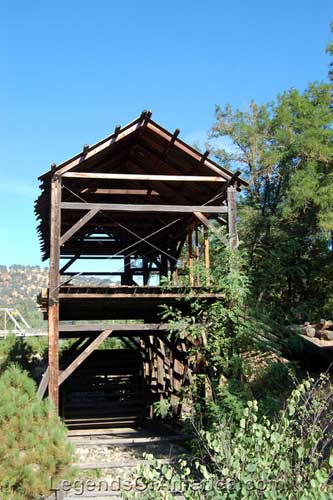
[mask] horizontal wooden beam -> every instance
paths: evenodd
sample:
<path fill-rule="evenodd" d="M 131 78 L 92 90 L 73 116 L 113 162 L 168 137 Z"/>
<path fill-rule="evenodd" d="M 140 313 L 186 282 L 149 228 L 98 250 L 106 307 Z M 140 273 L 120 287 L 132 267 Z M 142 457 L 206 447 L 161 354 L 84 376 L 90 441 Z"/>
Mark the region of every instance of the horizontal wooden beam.
<path fill-rule="evenodd" d="M 147 299 L 148 301 L 152 299 L 158 299 L 161 301 L 168 299 L 176 299 L 174 300 L 184 299 L 187 297 L 187 293 L 161 293 L 157 294 L 151 293 L 143 294 L 145 293 L 134 294 L 118 293 L 114 294 L 106 293 L 69 293 L 60 293 L 58 298 L 62 299 L 111 299 L 109 300 L 127 299 L 135 301 L 143 299 Z M 205 299 L 210 298 L 214 299 L 225 298 L 224 294 L 214 293 L 206 293 L 204 292 L 202 293 L 193 294 L 193 298 L 198 298 Z"/>
<path fill-rule="evenodd" d="M 163 331 L 168 331 L 168 326 L 164 324 L 156 323 L 141 323 L 137 324 L 133 323 L 121 324 L 100 324 L 91 323 L 87 324 L 78 325 L 66 324 L 59 324 L 59 333 L 68 332 L 93 332 L 97 333 L 111 327 L 113 332 L 122 332 L 120 331 L 129 332 L 154 331 L 158 330 Z"/>
<path fill-rule="evenodd" d="M 220 182 L 224 183 L 227 181 L 223 177 L 213 176 L 170 175 L 161 175 L 139 174 L 116 174 L 106 173 L 84 172 L 68 172 L 63 174 L 63 177 L 73 178 L 88 179 L 120 180 L 148 181 L 187 182 Z"/>
<path fill-rule="evenodd" d="M 95 272 L 91 271 L 93 272 L 80 272 L 80 276 L 119 276 L 125 273 L 123 272 L 125 271 L 105 272 Z M 145 271 L 141 268 L 137 269 L 136 267 L 135 269 L 131 269 L 131 273 L 130 274 L 134 275 L 138 275 L 140 276 Z M 76 276 L 78 272 L 66 272 L 61 274 L 64 276 Z M 150 272 L 151 273 L 155 274 L 161 272 L 157 269 L 151 269 Z"/>
<path fill-rule="evenodd" d="M 227 213 L 229 209 L 225 206 L 208 206 L 172 205 L 130 204 L 111 204 L 103 203 L 99 204 L 97 203 L 61 202 L 61 209 L 74 210 L 94 210 L 120 212 L 159 212 L 182 213 L 188 213 L 199 212 L 216 214 L 221 213 Z"/>

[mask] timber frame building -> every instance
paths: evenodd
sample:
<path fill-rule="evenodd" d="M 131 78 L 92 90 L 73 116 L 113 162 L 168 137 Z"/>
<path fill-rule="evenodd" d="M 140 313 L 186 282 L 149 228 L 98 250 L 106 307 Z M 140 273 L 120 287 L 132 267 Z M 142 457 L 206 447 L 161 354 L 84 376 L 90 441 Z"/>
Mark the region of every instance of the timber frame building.
<path fill-rule="evenodd" d="M 124 375 L 121 365 L 130 363 L 136 366 L 135 376 L 144 377 L 146 386 L 158 393 L 167 392 L 175 396 L 190 373 L 184 345 L 176 341 L 172 342 L 159 318 L 159 305 L 164 304 L 173 305 L 178 303 L 183 293 L 176 286 L 165 289 L 159 285 L 163 276 L 176 275 L 182 248 L 188 249 L 187 264 L 190 270 L 190 285 L 194 295 L 209 300 L 219 299 L 191 275 L 194 261 L 201 259 L 208 272 L 210 266 L 208 233 L 214 219 L 227 223 L 231 247 L 237 246 L 236 214 L 237 192 L 248 184 L 239 177 L 208 158 L 208 152 L 202 154 L 178 138 L 179 130 L 170 133 L 151 119 L 151 112 L 144 111 L 140 117 L 124 127 L 116 126 L 113 134 L 92 146 L 85 145 L 80 153 L 58 166 L 53 164 L 48 172 L 41 176 L 41 193 L 36 202 L 35 210 L 39 223 L 38 229 L 44 260 L 50 259 L 48 289 L 41 294 L 40 303 L 48 320 L 49 342 L 49 364 L 39 389 L 41 396 L 48 389 L 49 399 L 59 408 L 59 387 L 74 380 L 75 374 L 84 376 L 80 370 L 84 365 L 92 370 L 93 351 L 109 336 L 120 337 L 129 348 L 127 354 L 122 351 L 108 358 L 105 350 L 103 361 L 96 361 L 106 367 L 111 364 L 118 366 L 118 374 Z M 59 341 L 62 337 L 77 339 L 64 358 L 59 363 Z M 81 264 L 99 262 L 98 270 L 72 271 L 79 260 Z M 122 263 L 120 270 L 111 270 L 109 261 Z M 117 280 L 117 284 L 111 283 L 107 279 Z"/>

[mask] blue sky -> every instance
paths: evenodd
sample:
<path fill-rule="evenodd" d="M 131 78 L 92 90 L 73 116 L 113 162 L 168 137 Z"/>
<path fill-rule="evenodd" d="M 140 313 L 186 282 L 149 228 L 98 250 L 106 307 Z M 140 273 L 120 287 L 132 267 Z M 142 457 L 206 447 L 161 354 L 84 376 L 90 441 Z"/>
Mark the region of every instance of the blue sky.
<path fill-rule="evenodd" d="M 79 151 L 84 143 L 91 144 L 112 132 L 116 124 L 126 124 L 146 109 L 153 110 L 153 118 L 171 130 L 181 128 L 181 138 L 190 142 L 202 141 L 213 122 L 215 104 L 231 103 L 233 107 L 245 108 L 251 99 L 261 103 L 272 100 L 276 95 L 291 87 L 303 90 L 309 81 L 326 80 L 329 61 L 324 49 L 330 38 L 329 24 L 333 19 L 333 0 L 228 1 L 222 0 L 159 2 L 155 1 L 73 0 L 50 2 L 39 0 L 0 0 L 0 58 L 2 69 L 0 81 L 0 239 L 0 264 L 41 264 L 32 203 L 38 193 L 37 176 L 47 170 L 52 162 L 58 163 Z"/>

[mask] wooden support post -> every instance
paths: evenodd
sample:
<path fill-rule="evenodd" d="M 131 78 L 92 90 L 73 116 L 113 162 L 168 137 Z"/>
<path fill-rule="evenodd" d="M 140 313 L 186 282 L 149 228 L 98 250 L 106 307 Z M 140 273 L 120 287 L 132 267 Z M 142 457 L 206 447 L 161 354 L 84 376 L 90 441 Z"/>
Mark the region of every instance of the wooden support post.
<path fill-rule="evenodd" d="M 144 373 L 145 385 L 147 385 L 149 378 L 149 357 L 148 344 L 147 339 L 142 339 L 141 337 L 140 342 L 140 343 L 145 355 L 144 360 Z"/>
<path fill-rule="evenodd" d="M 193 252 L 192 235 L 192 231 L 191 229 L 188 233 L 188 244 L 189 264 L 189 278 L 191 288 L 194 284 L 193 273 Z"/>
<path fill-rule="evenodd" d="M 59 407 L 59 390 L 58 386 L 59 372 L 59 297 L 60 275 L 59 271 L 60 257 L 61 218 L 61 178 L 53 173 L 51 181 L 51 209 L 50 218 L 50 257 L 49 280 L 48 317 L 48 343 L 49 379 L 48 387 L 50 400 L 58 411 Z"/>
<path fill-rule="evenodd" d="M 199 240 L 198 227 L 196 227 L 195 230 L 195 252 L 196 270 L 196 285 L 199 286 L 200 286 L 200 282 L 199 263 L 200 259 L 199 246 Z"/>
<path fill-rule="evenodd" d="M 173 391 L 171 397 L 171 401 L 172 409 L 174 417 L 178 418 L 180 416 L 181 408 L 181 392 L 185 366 L 184 361 L 180 361 L 179 356 L 173 356 L 173 369 L 172 373 L 173 381 Z M 179 353 L 181 352 L 178 346 L 180 345 L 178 341 L 174 342 L 174 349 Z"/>
<path fill-rule="evenodd" d="M 122 282 L 121 283 L 122 285 L 126 285 L 131 286 L 132 284 L 131 265 L 131 259 L 129 255 L 125 255 L 127 256 L 124 256 L 124 271 L 121 277 Z"/>
<path fill-rule="evenodd" d="M 148 259 L 147 256 L 144 255 L 142 259 L 143 275 L 143 284 L 144 286 L 148 285 L 149 277 L 148 263 Z"/>
<path fill-rule="evenodd" d="M 238 244 L 237 225 L 237 189 L 233 186 L 229 186 L 227 190 L 228 208 L 228 221 L 229 243 L 231 248 L 233 249 L 237 248 Z"/>
<path fill-rule="evenodd" d="M 155 341 L 157 345 L 157 348 L 160 353 L 161 354 L 156 356 L 157 370 L 157 376 L 158 390 L 163 392 L 165 388 L 165 376 L 164 359 L 165 355 L 164 351 L 164 347 L 162 343 L 159 338 L 155 338 Z"/>
<path fill-rule="evenodd" d="M 209 286 L 210 284 L 210 260 L 209 247 L 208 228 L 204 226 L 204 257 L 205 261 L 206 281 L 206 285 Z"/>

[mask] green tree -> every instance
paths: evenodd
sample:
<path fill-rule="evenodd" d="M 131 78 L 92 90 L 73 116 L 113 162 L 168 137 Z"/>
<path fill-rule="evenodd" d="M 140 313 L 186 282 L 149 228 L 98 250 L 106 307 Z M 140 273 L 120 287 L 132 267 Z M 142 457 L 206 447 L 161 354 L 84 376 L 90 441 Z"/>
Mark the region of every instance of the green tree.
<path fill-rule="evenodd" d="M 240 169 L 250 182 L 249 189 L 241 201 L 240 219 L 240 234 L 243 246 L 247 250 L 252 281 L 254 302 L 258 308 L 266 307 L 267 311 L 276 318 L 292 321 L 304 319 L 310 315 L 330 313 L 331 305 L 327 297 L 332 276 L 333 181 L 333 114 L 331 104 L 331 84 L 311 84 L 303 94 L 293 89 L 279 96 L 275 102 L 260 106 L 252 102 L 248 111 L 233 111 L 230 106 L 216 108 L 216 121 L 210 134 L 215 138 L 228 137 L 234 146 L 230 149 L 215 148 L 215 155 L 227 166 Z"/>
<path fill-rule="evenodd" d="M 333 41 L 330 41 L 326 48 L 326 52 L 332 57 L 333 57 Z M 331 60 L 330 64 L 328 77 L 329 76 L 329 81 L 333 82 L 333 62 Z M 333 21 L 330 25 L 330 29 L 332 34 L 333 34 Z"/>
<path fill-rule="evenodd" d="M 66 429 L 47 401 L 37 400 L 35 383 L 18 366 L 12 365 L 0 376 L 0 489 L 3 500 L 32 500 L 43 494 L 48 496 L 50 485 L 50 478 L 55 485 L 66 474 L 66 479 L 72 476 L 71 464 L 72 460 L 72 450 L 66 439 Z"/>

